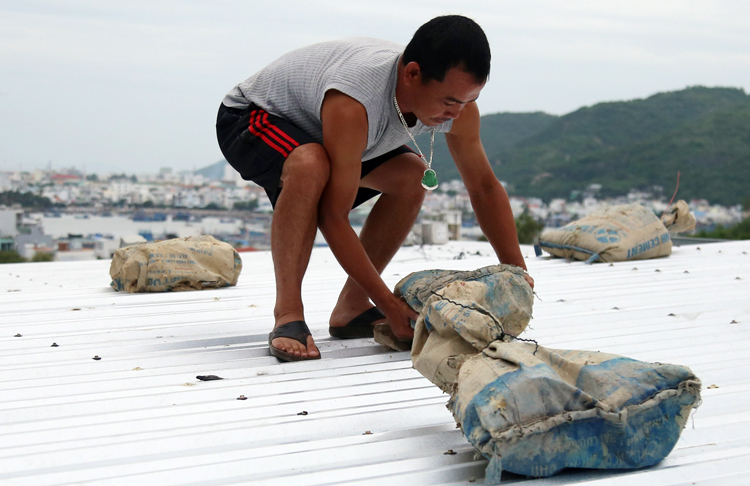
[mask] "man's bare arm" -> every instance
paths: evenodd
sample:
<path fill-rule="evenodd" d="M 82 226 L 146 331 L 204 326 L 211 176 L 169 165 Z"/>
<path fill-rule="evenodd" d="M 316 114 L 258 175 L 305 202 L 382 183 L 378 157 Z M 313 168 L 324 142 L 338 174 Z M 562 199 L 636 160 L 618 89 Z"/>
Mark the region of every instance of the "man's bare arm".
<path fill-rule="evenodd" d="M 451 131 L 445 135 L 448 147 L 466 187 L 480 227 L 495 251 L 500 262 L 515 265 L 527 269 L 519 246 L 515 223 L 508 196 L 492 170 L 480 139 L 480 119 L 478 107 L 475 102 L 470 102 L 464 107 L 459 117 L 455 119 Z M 528 279 L 530 283 L 533 287 L 533 280 Z"/>
<path fill-rule="evenodd" d="M 366 110 L 359 102 L 340 92 L 332 90 L 327 92 L 321 111 L 323 130 L 323 145 L 328 154 L 331 166 L 329 181 L 321 197 L 318 220 L 319 226 L 334 255 L 345 270 L 385 314 L 395 334 L 400 337 L 410 337 L 412 333 L 408 318 L 416 319 L 417 315 L 407 304 L 393 294 L 385 284 L 367 255 L 360 241 L 349 222 L 349 214 L 358 190 L 361 171 L 361 159 L 367 143 L 368 124 Z"/>

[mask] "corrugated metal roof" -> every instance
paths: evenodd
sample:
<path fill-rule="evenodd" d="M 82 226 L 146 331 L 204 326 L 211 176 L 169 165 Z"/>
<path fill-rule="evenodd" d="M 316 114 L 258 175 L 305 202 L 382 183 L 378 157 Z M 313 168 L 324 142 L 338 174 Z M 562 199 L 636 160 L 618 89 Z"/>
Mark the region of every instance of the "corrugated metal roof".
<path fill-rule="evenodd" d="M 243 253 L 244 270 L 237 287 L 210 291 L 154 294 L 121 294 L 109 289 L 108 261 L 34 263 L 1 265 L 0 273 L 0 484 L 346 484 L 405 484 L 482 483 L 486 460 L 477 459 L 446 408 L 447 396 L 412 369 L 408 354 L 392 352 L 367 339 L 343 341 L 327 337 L 327 320 L 345 276 L 328 249 L 315 249 L 303 289 L 308 321 L 324 357 L 320 361 L 279 364 L 267 351 L 274 295 L 272 264 L 268 252 Z M 750 251 L 750 241 L 675 248 L 672 257 L 657 260 L 590 265 L 534 257 L 531 248 L 524 247 L 539 297 L 527 336 L 548 347 L 607 351 L 647 361 L 671 362 L 689 366 L 704 381 L 703 404 L 693 416 L 672 454 L 658 466 L 640 471 L 570 471 L 534 484 L 750 484 Z M 391 287 L 407 273 L 428 268 L 472 269 L 495 263 L 487 243 L 455 242 L 443 246 L 402 248 L 383 276 Z M 200 382 L 196 375 L 220 375 L 224 380 Z M 508 474 L 508 485 L 526 480 Z"/>

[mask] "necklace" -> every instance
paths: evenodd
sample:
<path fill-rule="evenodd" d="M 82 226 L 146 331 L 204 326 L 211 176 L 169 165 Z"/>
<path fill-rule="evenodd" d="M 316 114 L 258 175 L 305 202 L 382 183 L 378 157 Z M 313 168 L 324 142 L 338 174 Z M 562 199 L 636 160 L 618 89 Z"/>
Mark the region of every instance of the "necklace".
<path fill-rule="evenodd" d="M 434 151 L 434 141 L 435 131 L 434 126 L 431 130 L 430 157 L 429 162 L 426 158 L 419 147 L 414 137 L 410 131 L 399 106 L 395 95 L 394 94 L 393 101 L 401 122 L 416 148 L 420 157 L 427 166 L 422 179 L 421 184 L 426 190 L 432 191 L 438 187 L 438 182 L 435 171 L 431 169 Z"/>

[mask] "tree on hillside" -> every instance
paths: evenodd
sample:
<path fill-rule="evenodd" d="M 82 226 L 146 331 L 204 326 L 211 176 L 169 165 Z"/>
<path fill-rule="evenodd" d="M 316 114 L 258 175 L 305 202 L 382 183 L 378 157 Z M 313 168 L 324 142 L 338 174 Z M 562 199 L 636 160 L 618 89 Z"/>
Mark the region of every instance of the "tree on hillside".
<path fill-rule="evenodd" d="M 253 199 L 248 201 L 239 201 L 234 203 L 232 209 L 237 210 L 244 210 L 253 211 L 257 208 L 259 203 L 257 199 Z"/>
<path fill-rule="evenodd" d="M 519 243 L 524 244 L 532 244 L 536 243 L 541 232 L 544 228 L 544 224 L 534 219 L 526 209 L 515 221 L 518 235 Z"/>
<path fill-rule="evenodd" d="M 744 220 L 733 226 L 725 227 L 722 225 L 718 225 L 713 231 L 707 231 L 703 230 L 698 232 L 697 237 L 733 240 L 750 240 L 750 218 L 745 218 Z"/>
<path fill-rule="evenodd" d="M 528 211 L 529 210 L 525 210 L 515 221 L 518 238 L 520 244 L 533 244 L 537 242 L 539 236 L 544 228 L 544 224 L 534 219 Z M 488 241 L 485 235 L 479 236 L 479 241 Z"/>
<path fill-rule="evenodd" d="M 13 250 L 6 251 L 0 251 L 0 264 L 9 263 L 21 263 L 26 261 L 17 251 Z"/>
<path fill-rule="evenodd" d="M 8 191 L 0 192 L 0 204 L 11 206 L 14 204 L 19 204 L 25 208 L 37 208 L 44 209 L 52 207 L 52 203 L 50 199 L 46 197 L 40 197 L 30 192 Z"/>
<path fill-rule="evenodd" d="M 209 210 L 225 210 L 226 208 L 217 204 L 218 203 L 211 202 L 204 207 L 204 209 Z"/>
<path fill-rule="evenodd" d="M 54 254 L 45 252 L 39 252 L 35 253 L 31 260 L 33 262 L 45 262 L 54 261 Z"/>

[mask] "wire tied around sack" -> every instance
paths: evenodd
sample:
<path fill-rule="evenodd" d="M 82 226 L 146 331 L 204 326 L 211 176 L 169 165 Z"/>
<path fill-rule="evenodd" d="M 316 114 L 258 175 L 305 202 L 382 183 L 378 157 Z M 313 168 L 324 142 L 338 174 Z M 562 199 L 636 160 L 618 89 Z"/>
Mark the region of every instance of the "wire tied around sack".
<path fill-rule="evenodd" d="M 439 294 L 435 291 L 430 289 L 431 294 L 436 296 L 441 300 L 446 301 L 455 305 L 471 311 L 475 311 L 492 319 L 493 321 L 501 330 L 500 340 L 503 340 L 507 337 L 515 341 L 519 341 L 533 343 L 535 344 L 535 351 L 531 354 L 536 355 L 539 345 L 537 341 L 533 339 L 520 338 L 520 337 L 507 333 L 503 329 L 503 325 L 493 314 L 482 308 L 470 307 L 452 300 L 451 299 Z"/>

